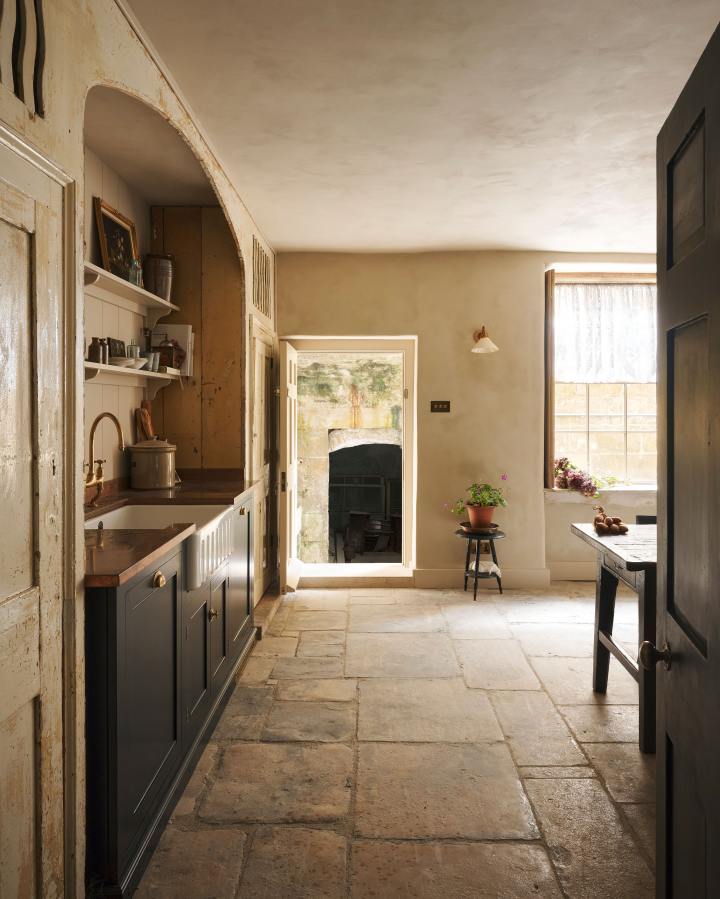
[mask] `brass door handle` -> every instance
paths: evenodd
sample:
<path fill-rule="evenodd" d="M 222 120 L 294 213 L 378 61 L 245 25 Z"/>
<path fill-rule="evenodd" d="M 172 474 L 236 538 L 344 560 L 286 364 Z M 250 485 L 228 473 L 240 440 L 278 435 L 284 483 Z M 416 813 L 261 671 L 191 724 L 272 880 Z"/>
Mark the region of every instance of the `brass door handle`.
<path fill-rule="evenodd" d="M 160 569 L 155 574 L 153 578 L 152 584 L 154 588 L 163 588 L 166 584 L 166 578 Z"/>
<path fill-rule="evenodd" d="M 218 610 L 214 609 L 211 608 L 208 613 L 208 618 L 211 622 L 217 618 L 219 613 L 218 614 Z"/>
<path fill-rule="evenodd" d="M 672 659 L 670 646 L 666 641 L 663 646 L 662 650 L 658 650 L 654 644 L 649 641 L 643 641 L 640 645 L 638 655 L 638 661 L 641 667 L 647 670 L 653 670 L 657 663 L 662 661 L 665 669 L 670 671 Z"/>

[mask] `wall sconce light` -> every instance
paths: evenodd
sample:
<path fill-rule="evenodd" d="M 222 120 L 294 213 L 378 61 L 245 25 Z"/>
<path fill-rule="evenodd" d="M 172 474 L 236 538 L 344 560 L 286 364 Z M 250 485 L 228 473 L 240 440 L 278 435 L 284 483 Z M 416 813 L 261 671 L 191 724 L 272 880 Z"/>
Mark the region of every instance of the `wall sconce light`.
<path fill-rule="evenodd" d="M 488 336 L 484 325 L 480 330 L 474 332 L 473 337 L 475 343 L 471 351 L 473 353 L 491 353 L 496 352 L 500 349 Z"/>

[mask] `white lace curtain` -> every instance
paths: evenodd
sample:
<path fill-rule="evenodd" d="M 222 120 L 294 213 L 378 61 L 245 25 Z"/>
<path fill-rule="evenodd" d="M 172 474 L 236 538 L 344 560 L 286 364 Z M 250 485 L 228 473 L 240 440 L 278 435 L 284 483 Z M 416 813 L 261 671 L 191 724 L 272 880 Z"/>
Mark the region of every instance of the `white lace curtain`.
<path fill-rule="evenodd" d="M 555 379 L 560 382 L 581 383 L 647 383 L 656 381 L 656 286 L 648 284 L 559 284 L 555 285 L 554 304 Z"/>

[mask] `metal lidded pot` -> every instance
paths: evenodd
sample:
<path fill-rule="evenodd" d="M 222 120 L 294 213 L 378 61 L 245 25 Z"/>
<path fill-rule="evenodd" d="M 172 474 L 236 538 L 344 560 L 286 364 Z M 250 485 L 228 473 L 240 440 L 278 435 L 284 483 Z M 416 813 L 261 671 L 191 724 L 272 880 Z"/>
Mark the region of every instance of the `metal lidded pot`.
<path fill-rule="evenodd" d="M 130 469 L 130 488 L 141 490 L 174 488 L 176 482 L 175 458 L 176 446 L 164 440 L 158 439 L 151 439 L 138 442 L 128 447 L 131 456 Z"/>
<path fill-rule="evenodd" d="M 145 289 L 167 301 L 171 301 L 174 264 L 174 259 L 172 255 L 166 254 L 146 254 L 143 263 L 143 277 Z"/>

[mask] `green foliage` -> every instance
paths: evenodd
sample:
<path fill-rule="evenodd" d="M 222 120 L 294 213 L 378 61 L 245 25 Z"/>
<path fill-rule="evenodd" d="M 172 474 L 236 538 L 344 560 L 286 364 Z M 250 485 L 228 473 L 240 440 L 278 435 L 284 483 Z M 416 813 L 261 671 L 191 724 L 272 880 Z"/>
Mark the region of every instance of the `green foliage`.
<path fill-rule="evenodd" d="M 452 513 L 459 516 L 464 514 L 466 505 L 495 506 L 507 507 L 507 501 L 504 496 L 501 488 L 497 488 L 487 483 L 480 484 L 474 483 L 467 488 L 467 500 L 460 498 L 456 502 L 451 508 Z"/>
<path fill-rule="evenodd" d="M 383 402 L 397 399 L 402 389 L 402 369 L 399 363 L 376 359 L 361 357 L 354 361 L 340 364 L 334 361 L 320 362 L 316 361 L 306 365 L 301 365 L 298 370 L 298 391 L 300 396 L 309 396 L 318 400 L 339 404 L 347 402 L 350 390 L 354 387 L 361 396 L 363 405 L 376 406 Z"/>
<path fill-rule="evenodd" d="M 324 363 L 314 362 L 309 365 L 298 368 L 298 391 L 300 395 L 309 395 L 322 400 L 333 400 L 343 388 L 343 370 L 334 363 L 328 364 Z"/>

